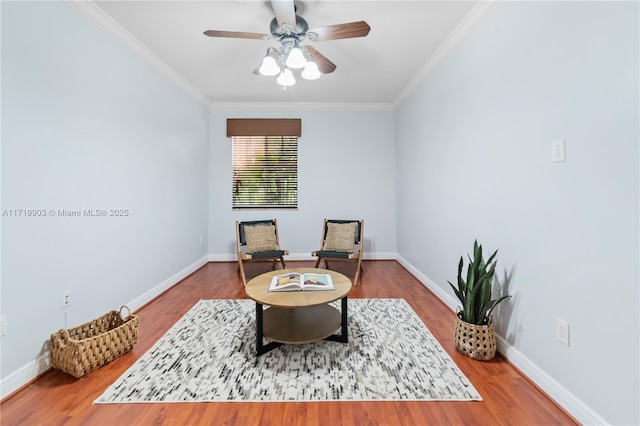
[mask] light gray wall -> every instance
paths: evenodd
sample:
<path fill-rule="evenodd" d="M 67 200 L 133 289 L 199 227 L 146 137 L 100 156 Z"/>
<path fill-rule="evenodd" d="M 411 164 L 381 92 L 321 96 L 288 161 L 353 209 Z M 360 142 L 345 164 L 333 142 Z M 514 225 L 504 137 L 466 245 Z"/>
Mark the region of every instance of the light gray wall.
<path fill-rule="evenodd" d="M 211 107 L 210 135 L 209 252 L 213 260 L 235 259 L 235 220 L 245 220 L 277 218 L 281 247 L 290 250 L 291 259 L 310 258 L 311 251 L 319 248 L 323 218 L 365 219 L 365 255 L 370 258 L 395 256 L 395 187 L 394 118 L 392 109 L 335 108 L 331 109 L 291 108 Z M 226 137 L 226 118 L 302 118 L 302 135 L 299 139 L 298 153 L 299 191 L 298 209 L 291 211 L 282 210 L 262 211 L 232 211 L 232 175 L 231 166 L 232 140 Z"/>
<path fill-rule="evenodd" d="M 364 217 L 367 257 L 400 256 L 451 296 L 446 280 L 454 280 L 459 255 L 469 252 L 476 237 L 490 250 L 499 248 L 499 281 L 514 297 L 498 309 L 498 331 L 515 348 L 613 424 L 638 424 L 638 217 L 638 4 L 586 2 L 503 3 L 396 111 L 370 108 L 313 108 L 203 107 L 65 4 L 56 2 L 2 2 L 2 209 L 129 209 L 127 218 L 2 217 L 2 314 L 7 316 L 8 333 L 1 339 L 2 378 L 40 356 L 52 330 L 79 324 L 142 295 L 207 254 L 215 261 L 234 258 L 234 220 L 278 217 L 282 241 L 296 258 L 303 258 L 318 245 L 322 217 Z M 300 208 L 295 211 L 231 211 L 231 140 L 224 135 L 227 117 L 301 117 L 304 123 L 300 144 Z M 571 345 L 568 349 L 554 339 L 556 317 L 571 323 Z M 551 164 L 551 140 L 567 141 L 567 163 Z M 72 305 L 65 316 L 59 305 L 60 291 L 72 290 Z"/>
<path fill-rule="evenodd" d="M 206 255 L 208 179 L 208 107 L 193 100 L 162 75 L 63 2 L 2 2 L 2 211 L 13 209 L 45 209 L 47 217 L 2 216 L 2 313 L 7 319 L 7 333 L 2 338 L 2 378 L 31 362 L 44 351 L 51 333 L 61 328 L 76 326 L 129 302 Z M 58 217 L 57 209 L 128 209 L 127 217 Z M 60 293 L 70 289 L 73 303 L 65 312 L 60 308 Z"/>
<path fill-rule="evenodd" d="M 459 256 L 471 252 L 476 237 L 488 251 L 498 249 L 497 284 L 514 297 L 497 309 L 498 332 L 513 346 L 607 421 L 616 424 L 638 424 L 639 376 L 639 139 L 638 116 L 639 11 L 638 2 L 502 2 L 463 44 L 396 109 L 398 254 L 451 296 L 447 280 L 455 281 Z M 556 318 L 570 322 L 570 348 L 555 340 Z M 566 139 L 566 163 L 551 163 L 551 141 Z"/>

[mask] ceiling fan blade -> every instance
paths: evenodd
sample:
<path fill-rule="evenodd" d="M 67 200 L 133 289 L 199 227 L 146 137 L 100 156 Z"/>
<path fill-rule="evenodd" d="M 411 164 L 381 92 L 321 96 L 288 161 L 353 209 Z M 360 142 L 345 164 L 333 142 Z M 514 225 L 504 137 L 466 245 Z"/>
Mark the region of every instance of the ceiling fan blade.
<path fill-rule="evenodd" d="M 355 22 L 332 25 L 310 29 L 307 34 L 310 39 L 314 41 L 322 41 L 340 39 L 362 37 L 367 36 L 370 30 L 370 26 L 364 21 L 357 21 Z"/>
<path fill-rule="evenodd" d="M 251 39 L 270 39 L 271 35 L 248 32 L 223 31 L 215 30 L 208 30 L 202 33 L 210 37 L 238 38 Z"/>
<path fill-rule="evenodd" d="M 272 7 L 274 11 L 278 25 L 281 26 L 285 24 L 289 24 L 292 28 L 296 29 L 296 22 L 294 2 L 293 0 L 271 0 Z"/>
<path fill-rule="evenodd" d="M 316 63 L 320 72 L 324 74 L 328 74 L 333 72 L 336 68 L 336 65 L 315 49 L 311 46 L 306 45 L 308 46 L 304 46 L 308 51 L 312 58 Z"/>

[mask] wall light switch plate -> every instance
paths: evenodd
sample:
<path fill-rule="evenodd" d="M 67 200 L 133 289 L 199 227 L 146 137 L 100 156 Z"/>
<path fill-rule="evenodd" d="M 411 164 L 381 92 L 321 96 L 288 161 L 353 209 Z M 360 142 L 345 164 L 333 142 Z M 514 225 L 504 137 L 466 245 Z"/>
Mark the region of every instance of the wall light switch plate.
<path fill-rule="evenodd" d="M 0 318 L 0 336 L 6 335 L 7 321 L 6 315 L 2 315 Z"/>
<path fill-rule="evenodd" d="M 562 139 L 560 140 L 556 140 L 552 142 L 552 162 L 566 162 L 565 141 L 566 140 Z"/>
<path fill-rule="evenodd" d="M 557 320 L 557 327 L 556 334 L 557 340 L 561 342 L 567 346 L 569 346 L 569 323 L 559 318 Z"/>

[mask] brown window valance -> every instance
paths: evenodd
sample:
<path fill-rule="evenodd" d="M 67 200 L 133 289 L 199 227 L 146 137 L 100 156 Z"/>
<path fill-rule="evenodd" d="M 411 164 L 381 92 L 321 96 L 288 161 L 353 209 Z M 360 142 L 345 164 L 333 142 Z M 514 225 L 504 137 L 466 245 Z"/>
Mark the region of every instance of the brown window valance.
<path fill-rule="evenodd" d="M 301 119 L 227 119 L 227 137 L 240 136 L 301 136 Z"/>

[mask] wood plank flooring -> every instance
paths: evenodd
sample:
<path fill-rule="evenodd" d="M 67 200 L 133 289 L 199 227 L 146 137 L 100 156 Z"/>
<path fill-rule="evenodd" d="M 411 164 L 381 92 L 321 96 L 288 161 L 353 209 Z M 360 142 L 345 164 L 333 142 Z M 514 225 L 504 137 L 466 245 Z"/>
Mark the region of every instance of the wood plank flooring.
<path fill-rule="evenodd" d="M 404 298 L 419 316 L 483 397 L 483 402 L 362 402 L 209 403 L 126 404 L 92 405 L 93 401 L 200 299 L 225 299 L 246 298 L 235 263 L 209 263 L 138 311 L 140 319 L 139 339 L 132 352 L 81 379 L 76 379 L 62 372 L 51 370 L 30 385 L 3 400 L 0 405 L 0 424 L 5 425 L 279 425 L 572 425 L 577 423 L 526 378 L 500 356 L 488 362 L 472 361 L 456 351 L 453 340 L 454 314 L 396 261 L 365 261 L 360 285 L 351 292 L 349 298 Z M 247 264 L 248 279 L 269 270 L 270 264 Z M 349 264 L 336 264 L 339 270 L 352 278 L 354 270 Z M 314 263 L 288 261 L 288 267 L 311 267 Z"/>

